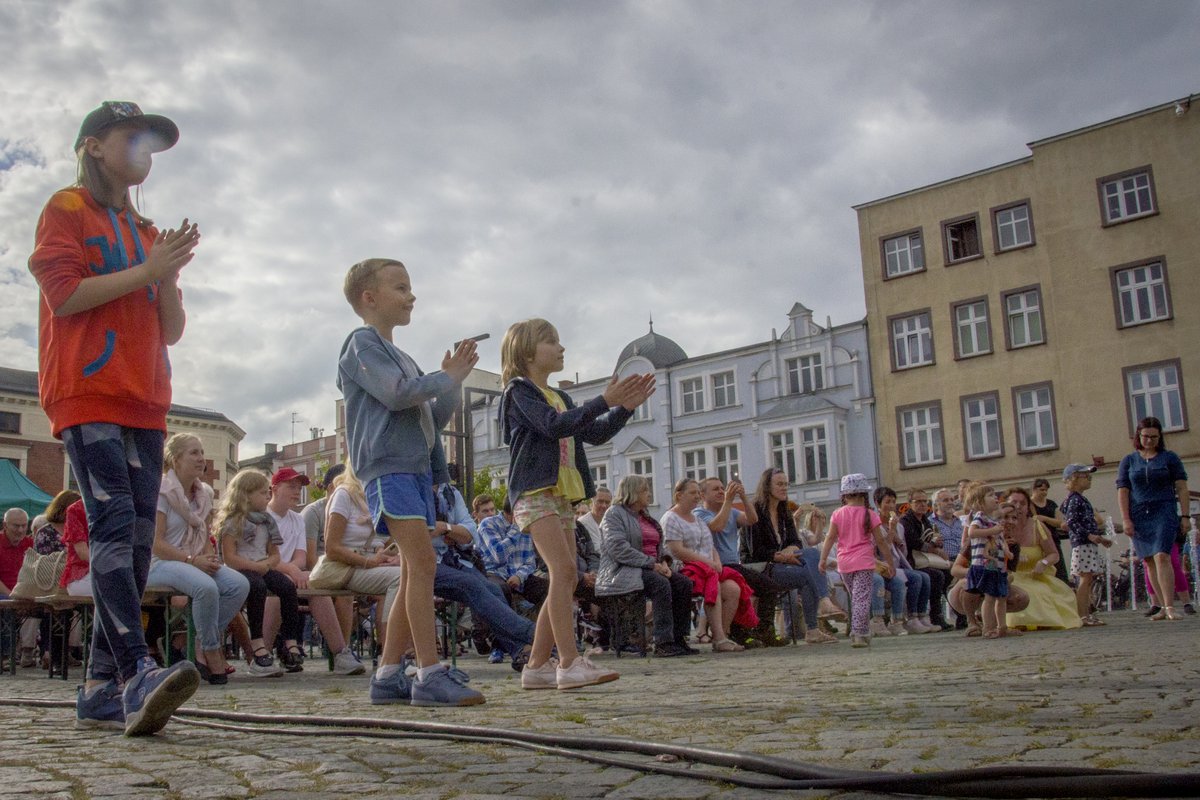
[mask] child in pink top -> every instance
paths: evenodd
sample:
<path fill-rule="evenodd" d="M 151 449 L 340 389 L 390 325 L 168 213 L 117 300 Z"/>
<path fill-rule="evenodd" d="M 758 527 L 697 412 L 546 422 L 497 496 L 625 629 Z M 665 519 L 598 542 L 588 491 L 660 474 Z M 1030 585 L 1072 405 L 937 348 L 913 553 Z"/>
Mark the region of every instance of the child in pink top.
<path fill-rule="evenodd" d="M 824 541 L 818 568 L 824 574 L 830 549 L 836 544 L 838 551 L 838 570 L 851 597 L 852 607 L 851 633 L 853 647 L 868 647 L 870 642 L 868 634 L 872 586 L 872 574 L 876 565 L 876 548 L 888 559 L 883 576 L 891 577 L 894 573 L 891 550 L 886 544 L 880 518 L 868 505 L 869 483 L 863 474 L 853 473 L 842 477 L 840 492 L 843 505 L 831 515 L 828 532 Z"/>

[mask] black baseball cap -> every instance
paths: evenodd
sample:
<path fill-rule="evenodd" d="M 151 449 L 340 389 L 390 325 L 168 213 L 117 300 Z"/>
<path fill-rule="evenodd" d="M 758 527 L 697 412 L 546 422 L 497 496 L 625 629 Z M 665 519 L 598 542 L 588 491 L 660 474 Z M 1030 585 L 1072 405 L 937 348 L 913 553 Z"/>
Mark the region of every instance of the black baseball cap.
<path fill-rule="evenodd" d="M 97 136 L 106 130 L 120 123 L 134 121 L 157 135 L 161 141 L 151 148 L 152 152 L 160 152 L 168 149 L 178 142 L 179 132 L 177 125 L 169 119 L 160 115 L 144 114 L 136 103 L 124 101 L 103 101 L 101 105 L 86 116 L 82 124 L 74 146 L 75 151 L 79 150 L 86 138 Z"/>

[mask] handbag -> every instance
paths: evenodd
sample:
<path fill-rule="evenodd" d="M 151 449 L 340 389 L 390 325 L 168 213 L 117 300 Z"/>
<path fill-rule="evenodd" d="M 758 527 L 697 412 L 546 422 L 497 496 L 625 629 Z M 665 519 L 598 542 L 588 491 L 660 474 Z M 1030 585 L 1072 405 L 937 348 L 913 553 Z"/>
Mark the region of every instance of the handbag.
<path fill-rule="evenodd" d="M 916 569 L 926 569 L 949 570 L 951 566 L 949 562 L 941 556 L 923 551 L 915 551 L 912 559 L 913 565 Z"/>
<path fill-rule="evenodd" d="M 22 599 L 34 599 L 38 597 L 59 594 L 66 594 L 66 589 L 59 585 L 62 574 L 65 570 L 67 555 L 66 548 L 47 554 L 41 554 L 31 548 L 25 551 L 23 561 L 18 574 L 18 578 L 10 593 L 10 597 Z"/>
<path fill-rule="evenodd" d="M 351 579 L 354 569 L 351 565 L 338 561 L 329 558 L 327 554 L 322 554 L 310 574 L 308 582 L 310 586 L 317 589 L 336 590 L 344 589 Z"/>

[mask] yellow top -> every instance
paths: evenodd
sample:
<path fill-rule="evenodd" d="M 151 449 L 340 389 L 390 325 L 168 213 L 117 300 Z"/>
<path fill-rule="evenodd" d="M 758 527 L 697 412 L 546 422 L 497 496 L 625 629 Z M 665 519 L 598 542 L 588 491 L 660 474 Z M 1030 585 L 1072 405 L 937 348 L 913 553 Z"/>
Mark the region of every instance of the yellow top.
<path fill-rule="evenodd" d="M 574 454 L 575 448 L 574 437 L 567 437 L 559 440 L 559 449 L 560 453 L 557 485 L 537 491 L 548 491 L 559 495 L 574 503 L 585 499 L 585 491 L 582 478 L 574 463 Z M 542 391 L 548 403 L 560 414 L 566 412 L 567 408 L 563 400 L 553 389 L 543 387 Z"/>

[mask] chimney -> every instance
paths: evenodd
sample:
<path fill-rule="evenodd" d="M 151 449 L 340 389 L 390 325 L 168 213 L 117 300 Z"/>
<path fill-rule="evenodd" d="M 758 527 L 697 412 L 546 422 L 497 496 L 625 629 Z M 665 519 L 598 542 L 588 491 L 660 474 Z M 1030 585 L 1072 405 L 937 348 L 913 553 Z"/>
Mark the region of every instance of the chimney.
<path fill-rule="evenodd" d="M 269 443 L 265 443 L 265 455 L 275 455 L 278 451 L 278 445 L 275 443 L 271 443 L 267 442 Z"/>

